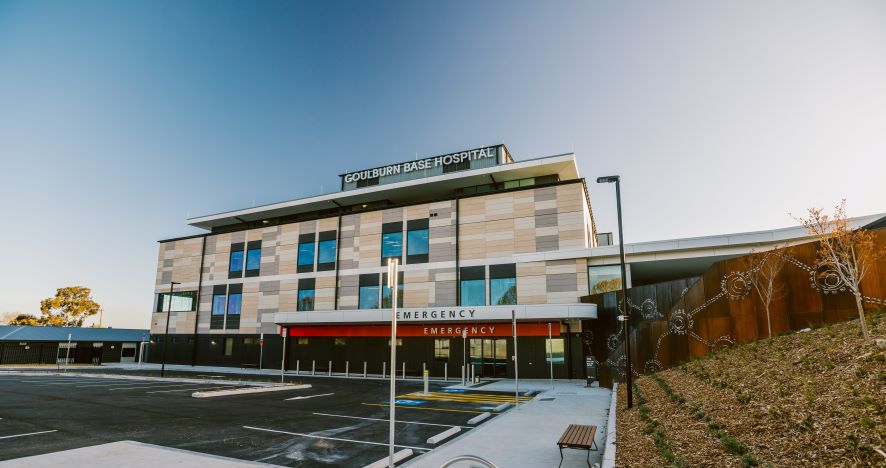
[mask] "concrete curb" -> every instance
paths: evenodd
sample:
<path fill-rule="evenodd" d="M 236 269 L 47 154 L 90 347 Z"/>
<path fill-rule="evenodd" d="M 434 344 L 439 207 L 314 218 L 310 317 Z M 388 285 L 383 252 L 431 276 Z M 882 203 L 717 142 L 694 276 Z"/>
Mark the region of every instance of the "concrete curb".
<path fill-rule="evenodd" d="M 455 426 L 427 439 L 427 443 L 435 445 L 439 443 L 439 442 L 460 432 L 462 428 Z"/>
<path fill-rule="evenodd" d="M 613 386 L 609 414 L 607 422 L 606 437 L 601 468 L 615 468 L 616 452 L 616 431 L 617 395 L 618 383 L 614 383 Z"/>
<path fill-rule="evenodd" d="M 400 461 L 413 455 L 413 449 L 404 449 L 394 453 L 393 457 L 393 461 L 395 464 Z M 389 456 L 365 466 L 364 468 L 384 468 L 390 466 L 389 460 Z"/>
<path fill-rule="evenodd" d="M 100 379 L 134 381 L 159 382 L 193 383 L 198 384 L 227 385 L 249 386 L 256 387 L 264 387 L 278 385 L 277 383 L 236 380 L 203 379 L 195 378 L 165 377 L 141 376 L 110 374 L 86 373 L 69 372 L 65 373 L 29 372 L 16 372 L 15 374 L 23 376 L 56 376 L 61 378 L 68 377 L 83 377 Z"/>
<path fill-rule="evenodd" d="M 269 392 L 304 389 L 313 387 L 309 384 L 302 384 L 298 385 L 279 385 L 262 387 L 258 387 L 234 389 L 195 392 L 190 396 L 197 398 L 206 398 L 222 396 L 236 395 Z"/>
<path fill-rule="evenodd" d="M 488 418 L 491 417 L 491 413 L 487 412 L 482 413 L 468 420 L 467 423 L 473 425 L 483 421 Z"/>

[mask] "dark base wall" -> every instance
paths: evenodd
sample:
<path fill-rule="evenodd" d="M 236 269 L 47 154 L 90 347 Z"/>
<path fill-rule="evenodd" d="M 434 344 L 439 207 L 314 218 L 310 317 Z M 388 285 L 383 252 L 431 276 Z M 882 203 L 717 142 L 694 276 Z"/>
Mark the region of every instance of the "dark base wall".
<path fill-rule="evenodd" d="M 374 337 L 346 337 L 343 345 L 336 345 L 334 337 L 308 337 L 307 343 L 299 344 L 299 338 L 289 336 L 286 340 L 286 369 L 292 371 L 298 367 L 301 372 L 310 372 L 313 360 L 316 373 L 327 373 L 331 363 L 333 373 L 344 373 L 347 363 L 352 374 L 362 374 L 364 360 L 369 374 L 381 374 L 383 363 L 389 363 L 390 356 L 389 339 Z M 166 351 L 166 363 L 173 364 L 253 368 L 259 367 L 260 348 L 258 335 L 197 335 L 195 344 L 194 335 L 172 335 Z M 406 337 L 397 351 L 397 373 L 403 371 L 401 363 L 405 362 L 407 376 L 420 377 L 424 363 L 432 377 L 443 377 L 446 365 L 450 379 L 460 378 L 463 359 L 463 339 L 450 338 L 450 356 L 448 360 L 434 359 L 434 338 Z M 520 378 L 544 379 L 550 377 L 551 368 L 547 361 L 545 337 L 520 337 L 518 344 Z M 585 379 L 585 360 L 581 334 L 571 333 L 559 336 L 566 339 L 564 360 L 553 365 L 553 377 L 559 379 Z M 279 369 L 281 365 L 283 338 L 275 335 L 265 335 L 261 367 Z M 513 340 L 507 337 L 507 363 L 499 366 L 476 364 L 475 373 L 486 377 L 514 378 L 514 366 L 510 358 L 514 353 Z M 147 357 L 148 362 L 161 363 L 164 343 L 163 335 L 154 335 Z M 226 345 L 231 349 L 226 354 Z"/>
<path fill-rule="evenodd" d="M 58 347 L 63 343 L 53 342 L 2 342 L 0 346 L 0 364 L 56 364 L 58 359 L 63 359 L 66 355 L 65 350 Z M 94 347 L 93 341 L 72 343 L 76 346 L 69 351 L 68 357 L 72 363 L 85 364 L 115 363 L 121 361 L 122 342 L 103 342 L 103 346 L 99 348 Z M 136 346 L 134 360 L 138 359 L 138 350 Z"/>

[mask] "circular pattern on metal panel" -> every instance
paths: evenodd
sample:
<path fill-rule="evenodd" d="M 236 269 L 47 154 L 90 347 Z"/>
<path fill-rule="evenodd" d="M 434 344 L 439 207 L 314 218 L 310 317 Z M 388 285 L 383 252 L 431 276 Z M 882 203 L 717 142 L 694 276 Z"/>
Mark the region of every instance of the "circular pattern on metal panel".
<path fill-rule="evenodd" d="M 688 329 L 692 328 L 694 323 L 692 318 L 682 309 L 677 309 L 671 313 L 668 319 L 669 327 L 670 331 L 676 334 L 682 335 L 686 334 Z"/>
<path fill-rule="evenodd" d="M 752 285 L 747 273 L 732 271 L 723 278 L 721 282 L 721 287 L 723 292 L 728 295 L 730 299 L 737 300 L 746 297 L 751 291 Z"/>
<path fill-rule="evenodd" d="M 619 343 L 619 333 L 615 333 L 611 335 L 610 334 L 607 340 L 607 346 L 610 351 L 615 350 L 617 347 Z"/>
<path fill-rule="evenodd" d="M 641 303 L 640 308 L 640 312 L 643 318 L 647 320 L 656 320 L 661 318 L 661 314 L 657 310 L 656 302 L 652 299 L 647 298 Z"/>
<path fill-rule="evenodd" d="M 838 274 L 833 269 L 826 266 L 819 266 L 818 268 L 810 271 L 810 278 L 812 289 L 818 289 L 824 294 L 835 294 L 846 290 L 846 284 Z"/>

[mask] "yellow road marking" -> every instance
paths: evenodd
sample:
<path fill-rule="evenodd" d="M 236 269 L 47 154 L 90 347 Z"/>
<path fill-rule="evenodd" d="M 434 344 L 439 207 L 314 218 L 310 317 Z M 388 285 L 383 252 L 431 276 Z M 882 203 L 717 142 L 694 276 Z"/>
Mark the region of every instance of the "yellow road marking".
<path fill-rule="evenodd" d="M 399 396 L 396 398 L 401 398 L 423 400 L 450 401 L 455 402 L 480 403 L 513 403 L 515 397 L 496 394 L 465 394 L 438 392 L 432 392 L 426 395 L 421 393 L 416 392 Z M 531 400 L 532 397 L 521 396 L 519 401 L 523 402 Z"/>
<path fill-rule="evenodd" d="M 468 413 L 481 414 L 484 412 L 482 411 L 466 410 L 439 408 L 422 407 L 401 405 L 395 405 L 394 404 L 395 408 L 400 408 L 420 410 L 431 410 L 436 411 L 455 412 Z M 362 403 L 363 405 L 374 406 L 390 407 L 390 404 L 366 403 Z"/>

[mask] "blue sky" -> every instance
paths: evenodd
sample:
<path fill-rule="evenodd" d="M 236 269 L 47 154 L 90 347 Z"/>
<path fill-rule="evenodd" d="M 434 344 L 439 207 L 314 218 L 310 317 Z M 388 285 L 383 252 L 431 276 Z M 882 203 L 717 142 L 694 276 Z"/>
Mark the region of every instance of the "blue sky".
<path fill-rule="evenodd" d="M 847 199 L 850 215 L 886 212 L 886 15 L 886 3 L 880 1 L 616 2 L 234 2 L 230 1 L 28 2 L 0 0 L 0 206 L 3 216 L 0 243 L 6 246 L 6 268 L 0 270 L 0 312 L 38 312 L 39 300 L 70 284 L 88 285 L 105 308 L 106 323 L 119 327 L 148 327 L 159 239 L 195 233 L 184 218 L 331 191 L 341 172 L 504 141 L 518 160 L 575 150 L 584 177 L 622 174 L 627 242 L 774 228 L 794 224 L 789 214 Z M 599 231 L 615 230 L 613 187 L 590 185 Z"/>

